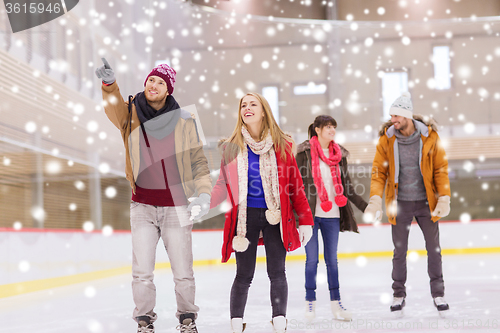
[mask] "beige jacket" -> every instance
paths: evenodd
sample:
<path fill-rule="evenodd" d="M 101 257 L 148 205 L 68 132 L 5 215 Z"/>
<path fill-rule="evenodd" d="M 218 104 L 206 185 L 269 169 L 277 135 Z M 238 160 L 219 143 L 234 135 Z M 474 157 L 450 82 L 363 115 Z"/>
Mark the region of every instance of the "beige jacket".
<path fill-rule="evenodd" d="M 211 194 L 212 183 L 208 163 L 203 151 L 203 145 L 199 138 L 195 122 L 191 114 L 182 109 L 181 116 L 174 129 L 176 161 L 186 198 L 193 196 L 197 190 L 198 195 L 202 193 Z M 124 102 L 116 82 L 108 86 L 102 84 L 102 89 L 103 99 L 105 103 L 105 113 L 112 123 L 120 130 L 126 153 L 126 177 L 129 181 L 132 189 L 135 194 L 135 184 L 140 168 L 140 124 L 134 103 L 131 107 L 131 113 L 129 114 L 128 102 Z"/>

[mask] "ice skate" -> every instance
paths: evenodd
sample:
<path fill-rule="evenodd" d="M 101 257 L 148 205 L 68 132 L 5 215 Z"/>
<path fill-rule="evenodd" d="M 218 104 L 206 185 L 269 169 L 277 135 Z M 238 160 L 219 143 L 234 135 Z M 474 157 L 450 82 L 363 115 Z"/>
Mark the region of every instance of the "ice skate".
<path fill-rule="evenodd" d="M 316 301 L 306 301 L 305 318 L 310 321 L 311 319 L 312 321 L 315 317 L 315 309 Z"/>
<path fill-rule="evenodd" d="M 180 318 L 180 324 L 176 327 L 180 332 L 181 333 L 198 333 L 198 332 L 194 319 L 194 315 L 190 313 L 191 314 L 182 314 Z"/>
<path fill-rule="evenodd" d="M 285 317 L 283 316 L 277 316 L 272 319 L 273 331 L 275 333 L 286 333 L 287 331 L 287 321 Z"/>
<path fill-rule="evenodd" d="M 246 323 L 243 323 L 243 319 L 241 318 L 233 318 L 232 317 L 231 322 L 232 333 L 241 333 L 245 330 L 246 326 Z"/>
<path fill-rule="evenodd" d="M 142 317 L 139 317 L 137 333 L 155 333 L 154 325 L 151 323 L 150 322 L 149 318 L 145 319 L 139 319 Z"/>
<path fill-rule="evenodd" d="M 334 318 L 338 320 L 349 321 L 353 320 L 352 319 L 352 314 L 343 307 L 340 300 L 333 300 L 335 301 L 331 301 L 331 308 Z"/>
<path fill-rule="evenodd" d="M 401 318 L 404 314 L 403 309 L 405 306 L 405 298 L 403 297 L 394 297 L 393 302 L 390 308 L 391 312 L 393 313 L 395 318 Z"/>
<path fill-rule="evenodd" d="M 440 316 L 440 317 L 445 318 L 447 313 L 448 313 L 449 307 L 448 303 L 445 301 L 444 297 L 435 297 L 433 301 L 434 304 L 437 309 Z"/>

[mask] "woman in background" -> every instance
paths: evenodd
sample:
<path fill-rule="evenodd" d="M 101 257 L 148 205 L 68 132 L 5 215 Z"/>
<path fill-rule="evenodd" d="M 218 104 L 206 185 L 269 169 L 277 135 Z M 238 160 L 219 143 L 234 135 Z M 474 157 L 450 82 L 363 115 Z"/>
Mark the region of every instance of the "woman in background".
<path fill-rule="evenodd" d="M 324 246 L 324 257 L 327 269 L 327 276 L 330 293 L 331 307 L 334 318 L 350 321 L 352 317 L 351 313 L 342 306 L 339 289 L 337 253 L 339 231 L 351 231 L 358 232 L 357 226 L 349 200 L 363 212 L 368 204 L 360 196 L 355 193 L 348 171 L 347 159 L 349 152 L 334 141 L 337 124 L 334 118 L 325 114 L 316 117 L 314 121 L 309 127 L 308 132 L 310 139 L 299 145 L 297 151 L 297 163 L 304 183 L 306 194 L 314 219 L 313 236 L 305 248 L 306 252 L 305 278 L 306 300 L 306 318 L 310 320 L 315 317 L 316 295 L 316 281 L 319 252 L 318 247 L 318 233 L 321 229 Z"/>

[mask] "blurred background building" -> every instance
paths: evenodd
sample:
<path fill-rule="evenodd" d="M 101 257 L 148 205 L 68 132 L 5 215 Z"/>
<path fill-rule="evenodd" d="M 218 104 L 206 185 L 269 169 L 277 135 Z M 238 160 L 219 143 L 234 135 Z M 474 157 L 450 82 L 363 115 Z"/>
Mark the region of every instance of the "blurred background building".
<path fill-rule="evenodd" d="M 96 1 L 80 1 L 77 7 L 60 18 L 32 29 L 12 34 L 4 7 L 0 12 L 0 228 L 100 229 L 108 225 L 117 230 L 129 230 L 130 187 L 124 176 L 125 156 L 120 134 L 103 113 L 99 80 L 94 75 L 95 68 L 100 66 L 104 56 L 115 70 L 122 95 L 125 99 L 143 89 L 144 78 L 157 63 L 169 63 L 178 72 L 174 95 L 182 106 L 195 105 L 207 140 L 205 151 L 215 181 L 218 176 L 220 158 L 216 148 L 217 140 L 230 134 L 236 121 L 238 100 L 246 91 L 256 91 L 266 96 L 281 127 L 299 143 L 307 138 L 307 128 L 317 115 L 330 113 L 338 122 L 337 141 L 351 151 L 350 170 L 359 194 L 368 199 L 371 167 L 380 125 L 389 120 L 388 107 L 405 90 L 411 91 L 415 113 L 434 118 L 438 122 L 449 160 L 452 200 L 451 220 L 462 220 L 499 218 L 500 193 L 500 0 L 390 0 L 232 0 Z M 223 211 L 217 208 L 195 228 L 210 229 L 223 227 Z"/>

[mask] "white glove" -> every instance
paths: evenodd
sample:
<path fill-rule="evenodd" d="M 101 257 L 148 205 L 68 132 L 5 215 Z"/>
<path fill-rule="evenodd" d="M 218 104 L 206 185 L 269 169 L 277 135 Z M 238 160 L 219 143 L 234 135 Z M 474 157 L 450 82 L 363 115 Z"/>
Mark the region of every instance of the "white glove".
<path fill-rule="evenodd" d="M 299 238 L 303 246 L 305 247 L 308 242 L 311 238 L 313 233 L 313 227 L 310 225 L 299 225 Z"/>
<path fill-rule="evenodd" d="M 196 217 L 200 214 L 201 210 L 201 206 L 200 205 L 196 205 L 192 207 L 191 212 L 190 221 L 193 221 L 195 218 Z"/>
<path fill-rule="evenodd" d="M 102 80 L 103 83 L 107 84 L 111 84 L 115 82 L 116 80 L 114 72 L 105 58 L 100 58 L 103 62 L 104 66 L 97 68 L 95 72 L 97 77 Z"/>
<path fill-rule="evenodd" d="M 450 196 L 442 196 L 438 198 L 438 201 L 436 207 L 432 213 L 433 216 L 437 216 L 441 218 L 444 217 L 448 216 L 450 212 Z"/>
<path fill-rule="evenodd" d="M 199 219 L 208 213 L 210 209 L 210 205 L 211 197 L 208 193 L 202 193 L 197 197 L 188 205 L 187 209 L 191 214 L 190 220 Z"/>
<path fill-rule="evenodd" d="M 382 216 L 382 199 L 379 195 L 375 195 L 370 198 L 368 205 L 365 209 L 363 217 L 364 222 L 369 223 L 380 221 Z"/>

